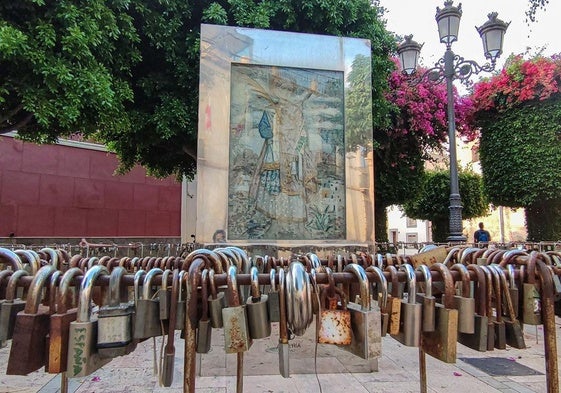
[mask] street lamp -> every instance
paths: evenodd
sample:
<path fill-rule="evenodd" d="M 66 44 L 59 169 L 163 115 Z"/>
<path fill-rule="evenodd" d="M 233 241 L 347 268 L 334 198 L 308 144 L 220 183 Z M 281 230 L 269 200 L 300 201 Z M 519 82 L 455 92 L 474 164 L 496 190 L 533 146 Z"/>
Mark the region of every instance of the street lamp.
<path fill-rule="evenodd" d="M 496 11 L 488 14 L 488 20 L 480 27 L 476 27 L 483 43 L 485 57 L 491 62 L 481 66 L 472 60 L 467 60 L 455 54 L 451 49 L 452 43 L 458 39 L 459 25 L 462 13 L 461 4 L 455 7 L 452 1 L 445 1 L 443 9 L 436 7 L 436 18 L 441 43 L 446 44 L 446 51 L 443 58 L 439 59 L 435 66 L 429 69 L 422 75 L 416 77 L 411 83 L 418 83 L 425 79 L 433 83 L 440 83 L 446 79 L 447 93 L 447 108 L 450 166 L 450 199 L 449 237 L 446 239 L 450 242 L 465 242 L 467 237 L 463 236 L 462 225 L 462 212 L 461 198 L 459 192 L 455 130 L 455 122 L 453 84 L 453 79 L 465 80 L 482 71 L 489 72 L 495 70 L 496 60 L 502 53 L 503 38 L 509 24 L 498 19 Z M 413 76 L 416 72 L 417 63 L 422 45 L 412 40 L 412 35 L 405 36 L 405 40 L 397 49 L 401 68 L 406 75 Z"/>

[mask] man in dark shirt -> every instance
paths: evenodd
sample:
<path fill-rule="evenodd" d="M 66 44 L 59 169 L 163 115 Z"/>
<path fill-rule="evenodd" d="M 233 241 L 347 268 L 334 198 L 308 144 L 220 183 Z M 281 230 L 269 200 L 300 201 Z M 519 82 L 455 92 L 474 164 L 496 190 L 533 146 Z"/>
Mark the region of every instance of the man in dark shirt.
<path fill-rule="evenodd" d="M 475 231 L 474 235 L 474 239 L 475 243 L 487 243 L 492 240 L 491 239 L 490 233 L 486 230 L 485 231 L 483 222 L 479 222 L 479 230 Z"/>

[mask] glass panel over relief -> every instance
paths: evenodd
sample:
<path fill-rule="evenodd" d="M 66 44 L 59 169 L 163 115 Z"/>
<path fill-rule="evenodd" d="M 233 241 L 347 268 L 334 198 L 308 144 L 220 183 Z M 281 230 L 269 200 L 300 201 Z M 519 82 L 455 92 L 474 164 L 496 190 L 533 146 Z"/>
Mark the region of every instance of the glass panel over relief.
<path fill-rule="evenodd" d="M 242 245 L 261 244 L 294 247 L 299 245 L 338 246 L 374 244 L 374 197 L 372 147 L 370 43 L 366 40 L 210 25 L 201 25 L 201 52 L 197 197 L 197 241 L 203 243 L 216 242 L 215 233 L 225 231 L 226 242 Z"/>

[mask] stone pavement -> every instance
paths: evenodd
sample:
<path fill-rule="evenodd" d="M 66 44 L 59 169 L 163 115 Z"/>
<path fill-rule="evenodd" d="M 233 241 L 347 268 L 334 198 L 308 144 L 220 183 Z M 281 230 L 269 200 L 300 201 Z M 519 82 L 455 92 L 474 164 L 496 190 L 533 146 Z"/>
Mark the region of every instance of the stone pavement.
<path fill-rule="evenodd" d="M 543 330 L 540 325 L 537 330 L 532 326 L 525 326 L 526 349 L 520 350 L 508 347 L 504 350 L 478 352 L 458 344 L 458 361 L 454 364 L 446 364 L 426 355 L 428 392 L 475 392 L 479 393 L 494 392 L 547 392 L 546 385 Z M 244 392 L 268 393 L 295 392 L 333 393 L 345 391 L 350 392 L 419 392 L 418 348 L 407 348 L 388 336 L 383 339 L 383 354 L 379 361 L 379 371 L 367 373 L 349 372 L 345 370 L 335 370 L 329 374 L 292 374 L 288 380 L 278 375 L 278 364 L 264 364 L 255 344 L 245 355 Z M 160 387 L 157 378 L 153 374 L 154 351 L 151 339 L 143 343 L 130 355 L 118 358 L 91 375 L 83 378 L 71 378 L 68 391 L 81 393 L 168 392 L 178 393 L 183 391 L 183 339 L 176 341 L 176 356 L 174 382 L 170 388 Z M 47 374 L 40 370 L 27 376 L 5 376 L 5 367 L 8 360 L 10 341 L 8 346 L 0 349 L 0 392 L 27 392 L 52 393 L 60 391 L 60 376 Z M 196 391 L 200 393 L 236 393 L 236 377 L 223 375 L 205 376 L 208 370 L 202 370 L 196 381 Z M 492 375 L 468 363 L 474 359 L 485 359 L 484 365 L 491 366 L 501 359 L 507 364 L 505 371 L 512 371 L 512 376 L 500 371 Z M 561 320 L 556 318 L 557 342 L 557 354 L 561 354 Z M 223 354 L 224 363 L 235 362 L 236 356 Z M 158 352 L 162 341 L 158 338 L 157 347 Z"/>

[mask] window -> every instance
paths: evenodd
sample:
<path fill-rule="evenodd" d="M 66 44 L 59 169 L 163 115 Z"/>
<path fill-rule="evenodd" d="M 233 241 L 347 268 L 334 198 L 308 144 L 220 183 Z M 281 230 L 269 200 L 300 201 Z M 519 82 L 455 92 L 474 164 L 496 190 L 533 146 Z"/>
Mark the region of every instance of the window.
<path fill-rule="evenodd" d="M 407 217 L 406 218 L 406 224 L 407 228 L 416 228 L 417 226 L 417 221 L 418 220 Z"/>

